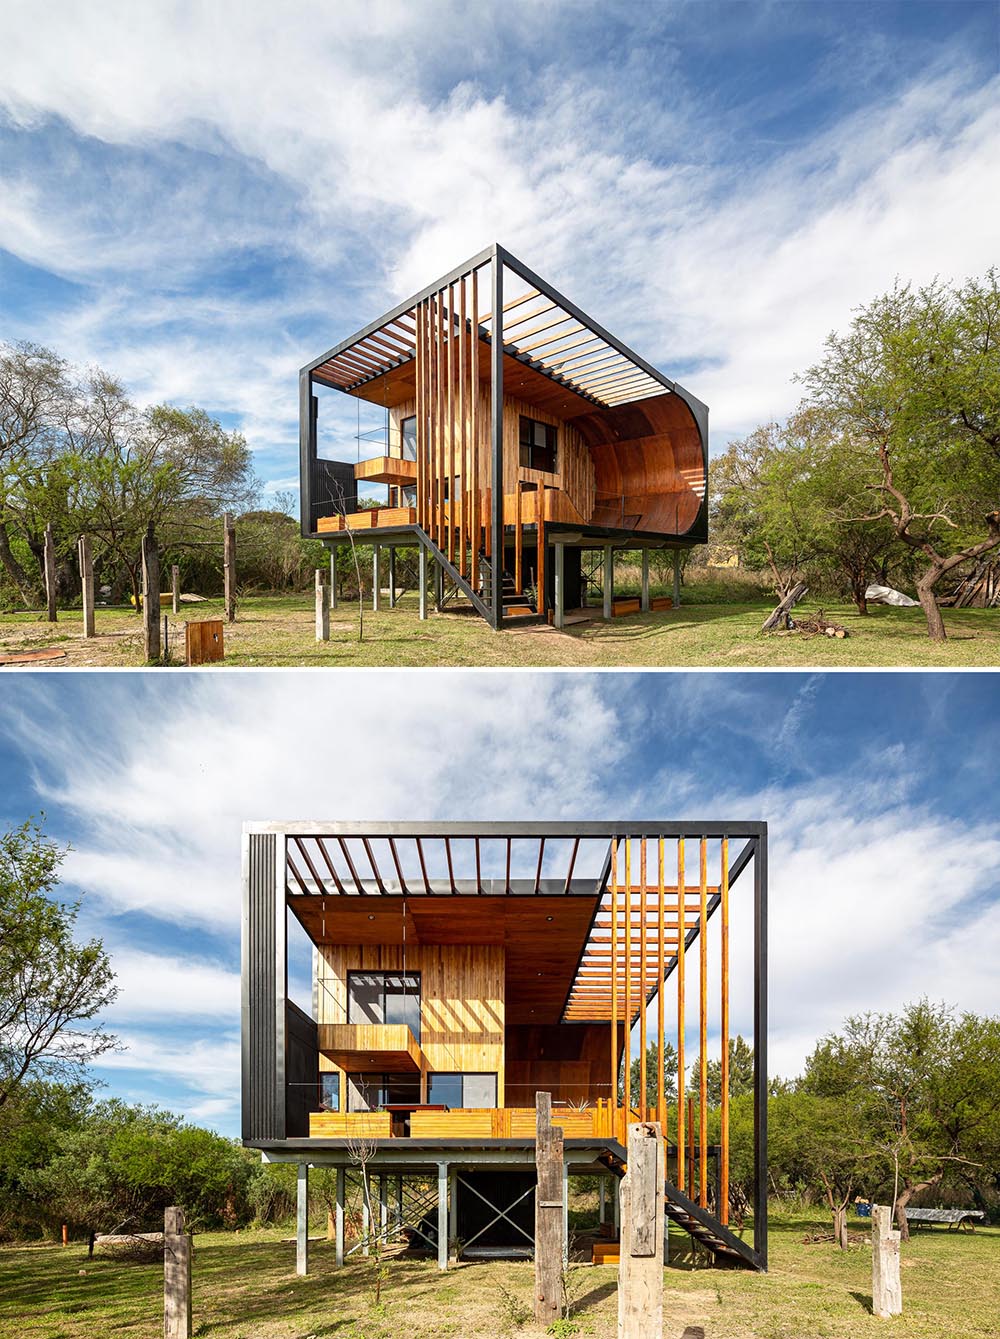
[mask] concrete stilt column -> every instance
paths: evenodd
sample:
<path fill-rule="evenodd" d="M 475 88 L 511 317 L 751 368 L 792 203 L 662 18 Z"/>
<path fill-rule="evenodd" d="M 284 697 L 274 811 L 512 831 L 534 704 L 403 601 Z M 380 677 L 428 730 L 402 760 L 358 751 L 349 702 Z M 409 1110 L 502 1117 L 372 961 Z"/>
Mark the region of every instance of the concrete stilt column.
<path fill-rule="evenodd" d="M 421 545 L 419 549 L 418 560 L 419 594 L 419 616 L 420 620 L 426 620 L 428 615 L 427 609 L 428 597 L 428 557 L 427 550 Z"/>
<path fill-rule="evenodd" d="M 397 1175 L 396 1182 L 396 1224 L 397 1230 L 401 1230 L 403 1223 L 403 1179 L 402 1175 Z"/>
<path fill-rule="evenodd" d="M 363 1170 L 362 1175 L 362 1254 L 367 1258 L 370 1254 L 371 1214 L 370 1208 L 371 1186 L 371 1178 Z"/>
<path fill-rule="evenodd" d="M 610 620 L 612 616 L 612 607 L 614 572 L 614 560 L 613 549 L 609 545 L 604 551 L 603 596 L 603 616 L 605 620 Z"/>
<path fill-rule="evenodd" d="M 643 548 L 641 552 L 641 611 L 648 612 L 650 607 L 649 586 L 649 556 L 648 549 Z"/>
<path fill-rule="evenodd" d="M 297 1206 L 296 1229 L 296 1274 L 302 1276 L 308 1273 L 308 1181 L 309 1167 L 307 1163 L 299 1163 L 297 1170 Z"/>
<path fill-rule="evenodd" d="M 380 1174 L 379 1179 L 379 1194 L 380 1216 L 379 1214 L 380 1237 L 384 1241 L 387 1232 L 388 1224 L 388 1211 L 387 1182 L 385 1174 Z"/>
<path fill-rule="evenodd" d="M 448 1208 L 449 1170 L 447 1162 L 440 1162 L 438 1166 L 438 1268 L 444 1272 L 448 1267 L 448 1233 L 449 1223 Z"/>
<path fill-rule="evenodd" d="M 329 561 L 330 571 L 330 609 L 336 609 L 338 605 L 337 578 L 336 574 L 337 546 L 332 546 L 330 550 L 330 557 Z"/>
<path fill-rule="evenodd" d="M 396 554 L 395 545 L 389 547 L 389 560 L 388 564 L 389 578 L 389 606 L 391 610 L 396 607 Z"/>
<path fill-rule="evenodd" d="M 378 612 L 381 582 L 380 561 L 380 546 L 376 542 L 373 546 L 373 577 L 372 608 L 374 612 Z"/>
<path fill-rule="evenodd" d="M 606 1177 L 602 1176 L 599 1181 L 599 1223 L 604 1224 L 606 1220 Z"/>
<path fill-rule="evenodd" d="M 672 599 L 673 607 L 679 607 L 681 602 L 680 561 L 680 554 L 679 550 L 674 550 L 673 555 L 673 584 Z"/>
<path fill-rule="evenodd" d="M 458 1216 L 458 1174 L 455 1168 L 451 1168 L 449 1178 L 450 1195 L 449 1204 L 449 1258 L 457 1260 Z"/>
<path fill-rule="evenodd" d="M 337 1266 L 344 1266 L 344 1242 L 346 1173 L 344 1167 L 337 1167 L 336 1172 L 335 1238 L 335 1262 Z"/>
<path fill-rule="evenodd" d="M 568 1190 L 569 1170 L 568 1161 L 564 1160 L 563 1165 L 562 1208 L 563 1230 L 563 1242 L 562 1251 L 564 1268 L 568 1266 L 569 1258 Z"/>
<path fill-rule="evenodd" d="M 558 542 L 554 546 L 555 553 L 554 572 L 554 595 L 555 599 L 554 618 L 554 626 L 558 629 L 563 629 L 564 623 L 565 585 L 564 557 L 565 545 Z"/>

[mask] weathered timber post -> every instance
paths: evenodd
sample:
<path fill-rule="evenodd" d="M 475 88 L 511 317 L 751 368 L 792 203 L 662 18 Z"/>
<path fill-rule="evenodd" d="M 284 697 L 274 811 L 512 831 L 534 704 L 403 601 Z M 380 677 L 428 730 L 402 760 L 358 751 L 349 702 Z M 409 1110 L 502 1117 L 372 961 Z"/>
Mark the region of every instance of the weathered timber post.
<path fill-rule="evenodd" d="M 175 564 L 171 568 L 172 608 L 173 615 L 177 615 L 180 611 L 180 589 L 179 566 Z"/>
<path fill-rule="evenodd" d="M 316 641 L 329 641 L 330 635 L 330 606 L 322 569 L 315 569 L 315 601 Z"/>
<path fill-rule="evenodd" d="M 648 549 L 643 548 L 641 552 L 641 612 L 648 612 L 650 607 L 649 598 L 649 556 Z"/>
<path fill-rule="evenodd" d="M 192 1332 L 191 1280 L 191 1237 L 185 1231 L 184 1209 L 173 1205 L 164 1210 L 164 1339 L 190 1339 Z"/>
<path fill-rule="evenodd" d="M 537 1176 L 535 1214 L 535 1280 L 534 1313 L 536 1322 L 543 1328 L 561 1316 L 563 1301 L 563 1237 L 564 1233 L 563 1174 L 564 1149 L 562 1129 L 551 1125 L 551 1093 L 536 1092 L 536 1162 Z"/>
<path fill-rule="evenodd" d="M 160 571 L 159 554 L 151 520 L 141 544 L 142 566 L 142 610 L 145 658 L 147 662 L 159 661 L 161 653 L 160 616 Z"/>
<path fill-rule="evenodd" d="M 94 573 L 90 537 L 85 534 L 80 537 L 78 544 L 78 556 L 81 579 L 82 605 L 85 638 L 95 637 L 95 598 Z"/>
<path fill-rule="evenodd" d="M 308 1185 L 309 1167 L 308 1163 L 299 1163 L 297 1168 L 296 1227 L 296 1275 L 305 1276 L 308 1271 Z"/>
<path fill-rule="evenodd" d="M 228 623 L 236 622 L 236 534 L 235 525 L 231 514 L 224 513 L 224 593 L 225 617 Z"/>
<path fill-rule="evenodd" d="M 664 1194 L 665 1174 L 663 1144 L 659 1124 L 637 1122 L 629 1127 L 627 1172 L 621 1183 L 621 1234 L 619 1263 L 618 1326 L 619 1339 L 661 1339 L 663 1326 Z"/>
<path fill-rule="evenodd" d="M 900 1231 L 892 1228 L 892 1210 L 890 1206 L 872 1205 L 872 1311 L 877 1318 L 885 1318 L 901 1314 L 903 1309 L 900 1270 Z"/>
<path fill-rule="evenodd" d="M 52 622 L 57 622 L 56 595 L 56 573 L 54 539 L 51 521 L 46 525 L 44 535 L 44 574 L 47 604 L 47 621 Z"/>

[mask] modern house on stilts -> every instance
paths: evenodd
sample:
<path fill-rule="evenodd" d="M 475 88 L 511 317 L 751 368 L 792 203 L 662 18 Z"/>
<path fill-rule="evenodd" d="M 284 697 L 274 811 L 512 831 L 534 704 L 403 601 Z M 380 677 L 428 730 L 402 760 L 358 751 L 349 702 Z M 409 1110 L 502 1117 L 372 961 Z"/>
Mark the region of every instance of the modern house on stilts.
<path fill-rule="evenodd" d="M 613 616 L 614 552 L 640 550 L 643 573 L 641 607 L 649 608 L 649 550 L 669 550 L 674 556 L 674 602 L 679 599 L 679 557 L 682 549 L 707 540 L 707 407 L 633 351 L 497 244 L 442 277 L 309 364 L 300 373 L 301 532 L 335 546 L 351 533 L 375 546 L 376 599 L 382 551 L 394 570 L 396 547 L 419 545 L 420 609 L 426 615 L 429 582 L 440 605 L 446 590 L 467 600 L 495 629 L 516 618 L 548 618 L 561 627 L 568 612 L 601 599 L 605 618 Z M 371 456 L 355 461 L 323 459 L 319 454 L 319 387 L 333 388 L 383 410 L 384 427 L 365 437 Z M 359 507 L 358 484 L 384 486 L 385 505 Z"/>
<path fill-rule="evenodd" d="M 403 1239 L 434 1254 L 443 1270 L 454 1256 L 530 1253 L 534 1229 L 535 1093 L 551 1093 L 553 1122 L 564 1132 L 564 1251 L 569 1249 L 565 1186 L 571 1173 L 600 1176 L 602 1221 L 611 1235 L 630 1122 L 658 1121 L 666 1139 L 666 1213 L 722 1264 L 766 1269 L 767 837 L 762 822 L 358 823 L 313 822 L 247 824 L 243 852 L 243 1141 L 270 1159 L 299 1165 L 299 1270 L 306 1269 L 309 1166 L 336 1169 L 336 1258 L 344 1260 L 347 1185 L 362 1165 L 373 1188 L 351 1249 L 365 1251 L 377 1240 Z M 737 1235 L 730 1223 L 730 976 L 744 984 L 753 1024 L 753 1177 L 743 1185 L 752 1215 L 752 1237 Z M 660 1074 L 669 1042 L 678 1060 L 666 1084 L 647 1085 L 647 1043 L 655 1034 Z M 311 1007 L 291 1002 L 292 987 L 307 998 L 311 971 Z M 636 1051 L 639 1082 L 634 1085 L 628 1060 Z"/>

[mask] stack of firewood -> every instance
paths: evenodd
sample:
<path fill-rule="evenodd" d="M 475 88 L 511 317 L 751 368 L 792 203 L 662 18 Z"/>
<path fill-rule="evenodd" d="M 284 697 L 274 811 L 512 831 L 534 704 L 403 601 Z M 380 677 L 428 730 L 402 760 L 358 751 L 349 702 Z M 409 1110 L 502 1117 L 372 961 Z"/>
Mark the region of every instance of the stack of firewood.
<path fill-rule="evenodd" d="M 823 611 L 819 609 L 815 616 L 798 618 L 790 621 L 790 630 L 842 639 L 849 635 L 846 628 L 827 619 Z"/>

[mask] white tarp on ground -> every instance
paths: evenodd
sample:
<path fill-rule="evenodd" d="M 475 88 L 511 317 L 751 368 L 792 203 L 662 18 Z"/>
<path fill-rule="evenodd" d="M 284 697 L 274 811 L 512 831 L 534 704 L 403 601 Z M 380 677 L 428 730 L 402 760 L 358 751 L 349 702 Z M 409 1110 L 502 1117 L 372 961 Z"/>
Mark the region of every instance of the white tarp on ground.
<path fill-rule="evenodd" d="M 917 601 L 902 593 L 886 586 L 872 584 L 868 587 L 865 594 L 866 600 L 890 605 L 910 607 L 918 605 Z"/>

